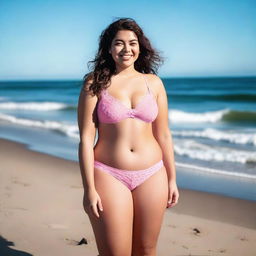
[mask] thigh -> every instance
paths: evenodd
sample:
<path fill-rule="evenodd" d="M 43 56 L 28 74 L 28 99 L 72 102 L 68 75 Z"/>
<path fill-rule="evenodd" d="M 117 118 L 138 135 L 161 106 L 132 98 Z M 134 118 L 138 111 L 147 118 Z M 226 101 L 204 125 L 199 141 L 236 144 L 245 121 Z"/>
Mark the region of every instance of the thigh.
<path fill-rule="evenodd" d="M 156 249 L 157 240 L 159 235 L 163 218 L 164 213 L 166 209 L 168 197 L 168 183 L 166 171 L 164 165 L 161 169 L 132 191 L 133 200 L 134 204 L 134 211 L 133 240 L 132 245 L 133 255 L 140 255 L 140 253 Z"/>
<path fill-rule="evenodd" d="M 96 240 L 96 241 L 100 256 L 126 256 L 131 255 L 132 237 L 133 211 L 133 204 L 131 191 L 115 178 L 109 174 L 95 168 L 94 171 L 95 187 L 101 199 L 103 208 L 103 212 L 100 212 L 100 218 L 95 217 L 92 213 L 88 214 L 92 225 Z"/>

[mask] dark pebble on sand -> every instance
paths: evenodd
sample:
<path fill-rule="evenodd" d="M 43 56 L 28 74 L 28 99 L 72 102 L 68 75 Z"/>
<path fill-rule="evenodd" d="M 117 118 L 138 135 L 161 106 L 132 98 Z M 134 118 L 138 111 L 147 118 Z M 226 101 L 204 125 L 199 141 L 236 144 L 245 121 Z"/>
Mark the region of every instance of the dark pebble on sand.
<path fill-rule="evenodd" d="M 87 239 L 83 238 L 81 240 L 77 245 L 85 244 L 89 244 L 88 243 Z"/>
<path fill-rule="evenodd" d="M 197 234 L 201 233 L 199 229 L 195 228 L 192 230 L 196 232 L 194 233 Z"/>

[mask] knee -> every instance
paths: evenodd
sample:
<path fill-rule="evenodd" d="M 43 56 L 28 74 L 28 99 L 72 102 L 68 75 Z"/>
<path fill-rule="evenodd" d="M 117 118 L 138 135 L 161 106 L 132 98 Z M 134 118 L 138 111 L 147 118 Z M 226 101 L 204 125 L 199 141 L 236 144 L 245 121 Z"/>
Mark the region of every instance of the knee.
<path fill-rule="evenodd" d="M 147 244 L 149 245 L 138 245 L 133 247 L 132 252 L 132 256 L 155 256 L 156 254 L 156 246 L 152 244 Z"/>

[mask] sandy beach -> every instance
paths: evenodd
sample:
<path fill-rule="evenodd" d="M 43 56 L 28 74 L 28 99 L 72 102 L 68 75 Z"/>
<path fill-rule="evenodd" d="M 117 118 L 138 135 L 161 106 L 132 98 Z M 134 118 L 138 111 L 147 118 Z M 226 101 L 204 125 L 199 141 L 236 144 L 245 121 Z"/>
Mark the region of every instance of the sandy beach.
<path fill-rule="evenodd" d="M 88 219 L 82 207 L 83 188 L 78 163 L 36 152 L 27 149 L 25 145 L 6 140 L 0 139 L 0 252 L 0 256 L 19 255 L 52 256 L 60 255 L 65 256 L 94 256 L 98 255 L 93 233 Z M 166 210 L 164 221 L 158 243 L 158 256 L 164 256 L 204 256 L 208 255 L 239 256 L 256 256 L 256 202 L 244 200 L 200 192 L 180 189 L 180 199 L 178 205 L 173 208 Z M 83 238 L 87 240 L 87 244 L 77 245 Z"/>

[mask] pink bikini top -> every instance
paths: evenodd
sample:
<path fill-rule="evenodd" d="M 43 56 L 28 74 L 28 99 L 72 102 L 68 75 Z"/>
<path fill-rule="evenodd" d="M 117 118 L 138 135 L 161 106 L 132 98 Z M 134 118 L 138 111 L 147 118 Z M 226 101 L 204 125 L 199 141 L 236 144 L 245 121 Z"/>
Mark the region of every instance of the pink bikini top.
<path fill-rule="evenodd" d="M 117 123 L 125 119 L 130 118 L 137 118 L 148 123 L 152 122 L 156 119 L 158 112 L 158 107 L 157 103 L 153 94 L 150 90 L 148 86 L 146 79 L 143 74 L 143 77 L 147 86 L 148 93 L 143 96 L 140 101 L 135 108 L 129 108 L 123 104 L 120 100 L 110 95 L 106 89 L 102 90 L 100 99 L 98 103 L 97 109 L 97 113 L 99 122 L 104 123 Z"/>

